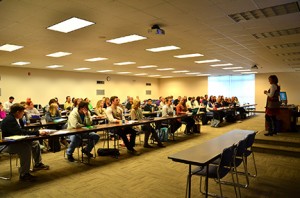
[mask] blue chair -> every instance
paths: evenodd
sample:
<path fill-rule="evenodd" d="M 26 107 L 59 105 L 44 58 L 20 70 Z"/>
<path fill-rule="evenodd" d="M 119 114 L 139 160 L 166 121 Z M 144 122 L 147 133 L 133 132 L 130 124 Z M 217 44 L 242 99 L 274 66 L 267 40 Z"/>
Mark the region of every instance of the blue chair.
<path fill-rule="evenodd" d="M 221 185 L 222 184 L 221 179 L 225 177 L 228 173 L 231 173 L 233 183 L 235 183 L 232 171 L 234 169 L 232 168 L 234 153 L 234 146 L 230 146 L 232 147 L 225 148 L 222 153 L 219 159 L 220 159 L 218 164 L 209 164 L 208 169 L 208 175 L 207 172 L 207 167 L 198 167 L 193 170 L 192 171 L 192 177 L 193 175 L 198 176 L 200 176 L 200 192 L 205 195 L 206 195 L 206 193 L 202 191 L 202 177 L 207 177 L 212 179 L 216 179 L 219 185 L 219 186 L 221 197 L 223 197 L 223 193 Z M 236 185 L 233 185 L 234 187 L 235 193 L 237 197 Z M 208 193 L 207 195 L 213 196 L 217 196 L 214 194 Z M 205 185 L 205 189 L 209 188 Z"/>

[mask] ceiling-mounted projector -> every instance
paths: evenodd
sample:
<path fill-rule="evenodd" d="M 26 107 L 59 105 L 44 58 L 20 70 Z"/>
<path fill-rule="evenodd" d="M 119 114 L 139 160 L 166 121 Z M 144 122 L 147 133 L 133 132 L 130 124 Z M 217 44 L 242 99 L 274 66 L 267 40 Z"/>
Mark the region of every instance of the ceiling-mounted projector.
<path fill-rule="evenodd" d="M 160 26 L 156 24 L 152 26 L 151 29 L 148 30 L 149 33 L 152 33 L 160 35 L 164 35 L 165 33 L 165 31 L 159 27 Z"/>

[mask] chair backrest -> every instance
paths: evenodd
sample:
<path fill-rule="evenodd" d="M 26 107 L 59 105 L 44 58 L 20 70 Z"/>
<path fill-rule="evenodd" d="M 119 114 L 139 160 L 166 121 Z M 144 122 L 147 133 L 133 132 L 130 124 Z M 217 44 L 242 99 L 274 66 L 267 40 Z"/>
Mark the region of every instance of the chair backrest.
<path fill-rule="evenodd" d="M 234 154 L 234 150 L 235 146 L 230 146 L 232 147 L 225 148 L 222 153 L 221 155 L 221 159 L 219 165 L 219 167 L 230 166 L 231 166 L 231 165 L 233 161 Z"/>
<path fill-rule="evenodd" d="M 236 153 L 234 154 L 237 156 L 241 156 L 245 153 L 246 147 L 246 139 L 242 140 L 240 140 L 237 145 L 235 149 Z"/>
<path fill-rule="evenodd" d="M 256 133 L 252 133 L 248 135 L 245 140 L 246 140 L 246 148 L 248 148 L 252 147 L 252 146 L 254 142 Z"/>

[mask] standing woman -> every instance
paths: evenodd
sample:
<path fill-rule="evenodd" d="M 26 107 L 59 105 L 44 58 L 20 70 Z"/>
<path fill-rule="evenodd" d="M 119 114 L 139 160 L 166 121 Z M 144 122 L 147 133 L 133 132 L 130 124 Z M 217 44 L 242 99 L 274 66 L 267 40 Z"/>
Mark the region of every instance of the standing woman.
<path fill-rule="evenodd" d="M 270 89 L 267 91 L 266 89 L 263 93 L 267 95 L 266 110 L 265 115 L 266 121 L 268 124 L 268 133 L 264 134 L 266 136 L 272 136 L 273 134 L 277 134 L 276 119 L 276 115 L 278 114 L 280 106 L 279 95 L 280 91 L 280 87 L 278 84 L 278 79 L 276 75 L 272 75 L 268 77 L 269 81 L 270 85 L 271 83 Z"/>

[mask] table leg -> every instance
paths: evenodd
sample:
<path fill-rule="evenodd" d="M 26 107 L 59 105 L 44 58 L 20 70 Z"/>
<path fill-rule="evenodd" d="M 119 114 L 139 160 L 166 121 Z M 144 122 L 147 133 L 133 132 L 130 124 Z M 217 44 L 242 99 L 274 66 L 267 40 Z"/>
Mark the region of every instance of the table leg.
<path fill-rule="evenodd" d="M 207 170 L 206 174 L 205 183 L 205 193 L 206 193 L 205 197 L 207 198 L 208 196 L 208 180 L 209 168 L 209 164 L 207 164 L 207 169 L 205 170 Z"/>
<path fill-rule="evenodd" d="M 189 168 L 187 182 L 186 196 L 184 196 L 190 198 L 191 196 L 191 164 L 189 164 Z"/>

